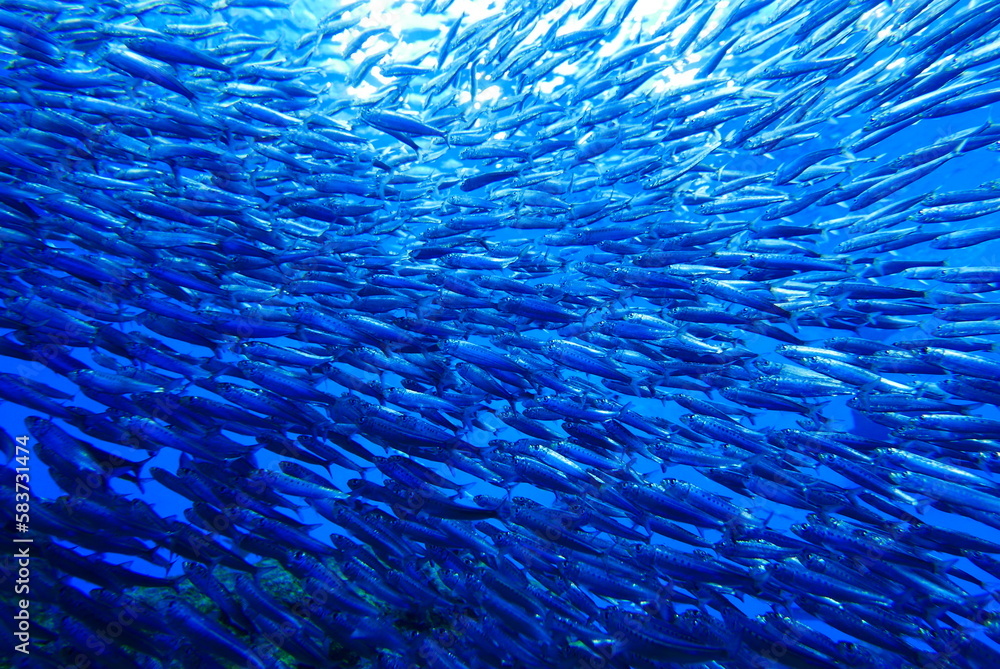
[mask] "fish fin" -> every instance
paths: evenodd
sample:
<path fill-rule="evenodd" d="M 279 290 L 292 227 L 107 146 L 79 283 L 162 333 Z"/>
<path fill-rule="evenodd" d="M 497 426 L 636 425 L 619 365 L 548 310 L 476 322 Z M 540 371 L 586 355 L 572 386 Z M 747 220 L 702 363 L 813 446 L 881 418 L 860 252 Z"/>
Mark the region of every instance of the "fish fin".
<path fill-rule="evenodd" d="M 963 570 L 959 569 L 955 569 L 950 572 L 951 575 L 971 583 L 975 584 L 981 588 L 986 589 L 986 585 L 985 582 Z M 1000 595 L 1000 591 L 995 591 L 991 594 L 995 600 Z M 950 562 L 957 562 L 957 559 Z"/>
<path fill-rule="evenodd" d="M 394 132 L 380 128 L 378 129 L 410 147 L 420 156 L 420 148 L 413 140 L 401 133 Z"/>
<path fill-rule="evenodd" d="M 935 574 L 948 574 L 955 564 L 959 562 L 958 558 L 955 559 L 943 560 L 935 562 L 933 570 Z"/>

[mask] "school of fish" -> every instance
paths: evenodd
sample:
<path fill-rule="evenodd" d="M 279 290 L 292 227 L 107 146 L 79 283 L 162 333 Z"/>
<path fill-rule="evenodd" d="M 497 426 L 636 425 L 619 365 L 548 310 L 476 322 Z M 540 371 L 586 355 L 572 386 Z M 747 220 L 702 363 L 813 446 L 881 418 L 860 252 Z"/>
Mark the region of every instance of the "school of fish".
<path fill-rule="evenodd" d="M 31 414 L 0 433 L 11 468 L 19 431 L 64 496 L 31 501 L 33 649 L 14 666 L 168 669 L 332 667 L 391 668 L 994 668 L 1000 665 L 1000 301 L 1000 125 L 988 113 L 1000 99 L 1000 3 L 980 0 L 679 0 L 673 3 L 535 1 L 311 4 L 305 0 L 0 0 L 0 399 Z M 155 499 L 165 489 L 183 500 L 183 514 L 165 514 Z M 14 504 L 4 502 L 4 525 L 13 533 Z"/>

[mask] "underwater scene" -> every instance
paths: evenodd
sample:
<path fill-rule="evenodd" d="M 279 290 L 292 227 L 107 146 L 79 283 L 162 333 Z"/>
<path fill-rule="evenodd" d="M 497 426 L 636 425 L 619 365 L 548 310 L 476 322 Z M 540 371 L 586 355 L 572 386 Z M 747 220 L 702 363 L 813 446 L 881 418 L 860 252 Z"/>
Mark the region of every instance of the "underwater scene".
<path fill-rule="evenodd" d="M 1000 663 L 1000 2 L 993 0 L 358 0 L 0 0 L 0 444 L 3 453 L 2 666 L 23 669 L 769 669 L 996 669 Z"/>

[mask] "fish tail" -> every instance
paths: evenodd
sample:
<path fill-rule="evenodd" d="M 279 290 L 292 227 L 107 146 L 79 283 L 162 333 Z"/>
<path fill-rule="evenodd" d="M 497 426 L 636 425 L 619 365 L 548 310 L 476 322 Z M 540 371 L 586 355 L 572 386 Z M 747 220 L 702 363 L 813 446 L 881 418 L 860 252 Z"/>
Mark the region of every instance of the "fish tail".
<path fill-rule="evenodd" d="M 811 430 L 820 428 L 830 422 L 829 418 L 823 415 L 822 411 L 823 407 L 819 405 L 811 404 L 806 404 L 807 412 L 802 420 L 796 422 L 802 429 Z"/>
<path fill-rule="evenodd" d="M 164 567 L 168 572 L 176 560 L 172 561 L 168 561 L 157 553 L 158 546 L 155 546 L 141 553 L 141 554 L 146 560 L 152 564 Z"/>
<path fill-rule="evenodd" d="M 140 461 L 131 464 L 129 469 L 133 471 L 136 485 L 139 487 L 140 491 L 144 492 L 143 482 L 151 480 L 150 478 L 143 478 L 140 476 L 143 466 L 157 456 L 154 454 Z"/>

